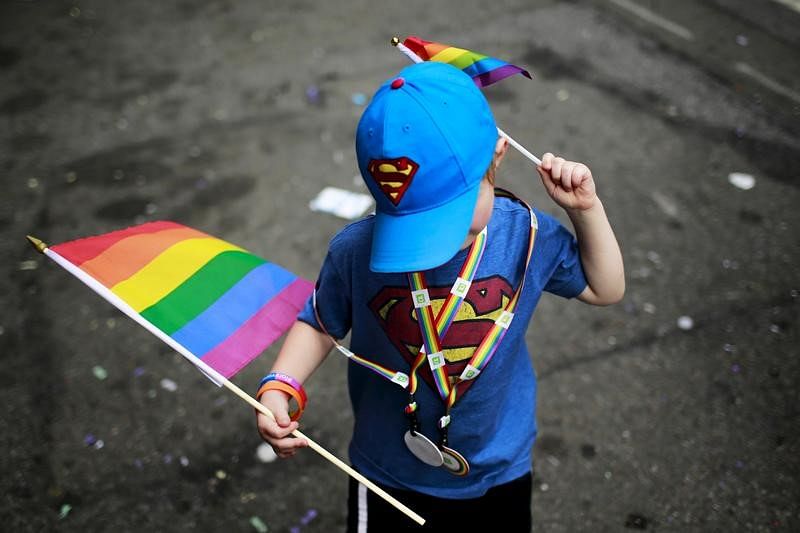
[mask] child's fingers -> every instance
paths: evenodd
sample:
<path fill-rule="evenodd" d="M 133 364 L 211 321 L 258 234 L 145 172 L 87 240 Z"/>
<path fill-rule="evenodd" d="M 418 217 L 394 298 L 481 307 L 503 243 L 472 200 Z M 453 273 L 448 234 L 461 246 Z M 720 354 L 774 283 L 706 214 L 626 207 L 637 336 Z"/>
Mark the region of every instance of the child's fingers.
<path fill-rule="evenodd" d="M 562 157 L 555 157 L 552 162 L 551 167 L 550 173 L 554 180 L 558 183 L 561 181 L 562 172 L 565 161 Z"/>
<path fill-rule="evenodd" d="M 541 167 L 546 170 L 550 170 L 551 168 L 552 162 L 555 156 L 552 153 L 548 152 L 542 156 L 541 160 L 542 162 Z"/>
<path fill-rule="evenodd" d="M 537 167 L 537 171 L 539 174 L 544 187 L 548 193 L 552 192 L 555 186 L 551 176 L 548 171 L 543 169 L 544 168 Z"/>
<path fill-rule="evenodd" d="M 280 426 L 277 422 L 266 416 L 259 413 L 257 421 L 257 425 L 259 432 L 263 439 L 268 441 L 272 440 L 281 439 L 292 433 L 300 425 L 296 422 L 291 422 L 285 426 Z"/>
<path fill-rule="evenodd" d="M 567 191 L 571 191 L 573 187 L 573 174 L 575 170 L 575 164 L 569 161 L 565 161 L 561 169 L 561 184 L 563 189 Z"/>
<path fill-rule="evenodd" d="M 297 438 L 287 438 L 274 442 L 276 443 L 271 443 L 276 455 L 282 458 L 287 458 L 293 456 L 299 448 L 303 448 L 309 445 L 305 439 Z"/>

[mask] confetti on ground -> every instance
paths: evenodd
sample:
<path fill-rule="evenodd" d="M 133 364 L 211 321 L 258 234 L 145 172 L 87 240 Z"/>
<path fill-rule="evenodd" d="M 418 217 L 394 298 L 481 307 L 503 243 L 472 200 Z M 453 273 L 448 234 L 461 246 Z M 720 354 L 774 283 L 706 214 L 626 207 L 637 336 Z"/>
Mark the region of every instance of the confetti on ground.
<path fill-rule="evenodd" d="M 92 433 L 88 434 L 84 437 L 84 444 L 87 446 L 92 446 L 97 442 L 97 438 Z"/>
<path fill-rule="evenodd" d="M 63 504 L 60 508 L 58 519 L 62 520 L 68 516 L 72 509 L 72 506 L 68 504 Z"/>
<path fill-rule="evenodd" d="M 365 94 L 358 92 L 357 93 L 353 93 L 351 96 L 351 100 L 354 105 L 361 106 L 365 105 L 367 99 Z"/>
<path fill-rule="evenodd" d="M 316 509 L 309 509 L 306 513 L 301 519 L 301 524 L 305 526 L 313 520 L 318 516 L 318 513 Z"/>
<path fill-rule="evenodd" d="M 133 372 L 134 377 L 136 377 L 136 378 L 140 377 L 145 374 L 145 369 L 142 367 L 136 367 Z"/>
<path fill-rule="evenodd" d="M 692 318 L 688 316 L 682 316 L 678 318 L 677 323 L 678 328 L 685 331 L 691 330 L 695 326 Z"/>
<path fill-rule="evenodd" d="M 107 379 L 108 375 L 107 371 L 101 366 L 97 365 L 93 367 L 92 368 L 92 372 L 95 378 L 102 381 L 103 380 Z"/>
<path fill-rule="evenodd" d="M 325 187 L 309 204 L 310 209 L 313 211 L 327 212 L 344 219 L 353 220 L 361 216 L 371 206 L 373 202 L 372 196 L 361 193 L 353 192 L 333 187 Z"/>
<path fill-rule="evenodd" d="M 312 84 L 307 87 L 305 92 L 307 101 L 310 104 L 314 105 L 320 103 L 320 91 L 317 86 Z"/>
<path fill-rule="evenodd" d="M 189 459 L 185 456 L 181 456 L 179 459 L 179 461 L 182 467 L 188 467 L 189 463 Z"/>
<path fill-rule="evenodd" d="M 567 101 L 570 97 L 570 93 L 565 89 L 559 89 L 556 93 L 556 98 L 561 102 Z"/>
<path fill-rule="evenodd" d="M 264 533 L 268 532 L 268 528 L 266 524 L 257 516 L 252 516 L 250 519 L 250 523 L 253 528 L 259 533 Z"/>
<path fill-rule="evenodd" d="M 94 448 L 97 449 L 102 449 L 104 446 L 104 441 L 100 439 L 98 439 L 94 444 Z"/>
<path fill-rule="evenodd" d="M 220 480 L 223 480 L 227 478 L 227 473 L 223 470 L 217 470 L 215 473 L 215 477 Z"/>
<path fill-rule="evenodd" d="M 18 270 L 23 271 L 27 271 L 36 270 L 38 267 L 38 262 L 35 260 L 26 260 L 20 262 L 18 266 Z"/>
<path fill-rule="evenodd" d="M 261 443 L 258 447 L 256 451 L 256 455 L 259 461 L 263 463 L 269 463 L 273 462 L 278 458 L 274 451 L 270 445 L 266 443 Z"/>
<path fill-rule="evenodd" d="M 752 189 L 755 185 L 755 179 L 752 175 L 744 173 L 740 173 L 730 173 L 728 177 L 728 181 L 733 185 L 738 188 L 743 190 L 747 190 Z"/>
<path fill-rule="evenodd" d="M 160 385 L 163 389 L 171 392 L 175 392 L 178 388 L 178 386 L 173 380 L 166 378 L 165 378 L 160 381 Z"/>

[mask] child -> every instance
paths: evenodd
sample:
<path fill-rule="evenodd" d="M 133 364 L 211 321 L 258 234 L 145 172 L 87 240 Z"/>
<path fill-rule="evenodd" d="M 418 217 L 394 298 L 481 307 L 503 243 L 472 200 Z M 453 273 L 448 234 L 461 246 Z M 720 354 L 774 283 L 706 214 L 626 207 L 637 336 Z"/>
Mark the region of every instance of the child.
<path fill-rule="evenodd" d="M 355 139 L 360 172 L 376 201 L 376 214 L 346 226 L 333 238 L 318 280 L 315 298 L 307 304 L 290 331 L 272 369 L 302 383 L 315 371 L 338 340 L 351 331 L 351 351 L 336 344 L 354 363 L 349 365 L 349 391 L 355 421 L 349 456 L 354 467 L 427 519 L 426 531 L 476 530 L 483 524 L 503 525 L 503 531 L 530 531 L 531 451 L 536 433 L 535 408 L 536 380 L 523 336 L 542 290 L 600 306 L 620 301 L 625 287 L 621 255 L 587 166 L 545 154 L 538 171 L 550 197 L 569 214 L 578 241 L 553 218 L 501 193 L 495 198 L 494 175 L 507 151 L 507 141 L 499 136 L 486 99 L 467 75 L 446 64 L 427 62 L 408 67 L 378 90 L 360 120 Z M 415 524 L 351 479 L 348 531 L 389 531 L 414 529 Z M 307 443 L 288 434 L 298 426 L 288 415 L 288 395 L 279 387 L 262 386 L 260 401 L 275 414 L 277 423 L 259 414 L 258 430 L 280 457 L 289 457 Z"/>

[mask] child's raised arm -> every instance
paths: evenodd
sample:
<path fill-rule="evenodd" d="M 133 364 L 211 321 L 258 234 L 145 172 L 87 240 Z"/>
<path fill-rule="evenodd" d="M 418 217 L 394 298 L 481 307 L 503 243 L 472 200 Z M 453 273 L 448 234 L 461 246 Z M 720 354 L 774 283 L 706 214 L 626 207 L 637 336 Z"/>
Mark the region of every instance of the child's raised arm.
<path fill-rule="evenodd" d="M 574 227 L 580 251 L 582 266 L 587 279 L 588 286 L 578 297 L 581 301 L 595 305 L 609 305 L 621 301 L 625 290 L 624 269 L 620 249 L 601 202 L 597 196 L 594 182 L 591 172 L 587 166 L 581 163 L 567 161 L 548 152 L 542 158 L 542 165 L 537 168 L 545 188 L 552 199 L 566 211 Z"/>
<path fill-rule="evenodd" d="M 289 375 L 301 383 L 305 382 L 308 378 L 324 360 L 334 345 L 329 337 L 302 321 L 297 321 L 290 330 L 271 371 Z M 262 414 L 257 414 L 257 424 L 259 432 L 263 439 L 271 445 L 278 456 L 284 458 L 293 456 L 298 448 L 308 446 L 304 439 L 289 437 L 290 433 L 298 428 L 298 423 L 290 421 L 288 410 L 288 397 L 285 393 L 275 390 L 267 390 L 259 401 L 275 415 L 274 421 Z"/>

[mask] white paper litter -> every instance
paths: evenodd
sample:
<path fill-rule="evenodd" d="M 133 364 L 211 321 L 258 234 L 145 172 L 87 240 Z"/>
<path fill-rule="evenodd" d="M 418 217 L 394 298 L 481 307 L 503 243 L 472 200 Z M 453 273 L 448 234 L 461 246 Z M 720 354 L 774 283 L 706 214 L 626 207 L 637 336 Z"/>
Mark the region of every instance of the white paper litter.
<path fill-rule="evenodd" d="M 744 190 L 748 190 L 754 187 L 756 182 L 754 177 L 750 174 L 734 172 L 729 174 L 728 179 L 729 183 L 740 189 Z"/>
<path fill-rule="evenodd" d="M 686 331 L 691 330 L 694 326 L 694 322 L 692 318 L 688 316 L 684 315 L 677 319 L 677 326 L 682 330 Z"/>
<path fill-rule="evenodd" d="M 349 191 L 334 187 L 325 187 L 309 204 L 310 210 L 315 211 L 326 212 L 345 219 L 353 220 L 364 214 L 372 205 L 373 201 L 372 197 L 366 194 Z"/>

